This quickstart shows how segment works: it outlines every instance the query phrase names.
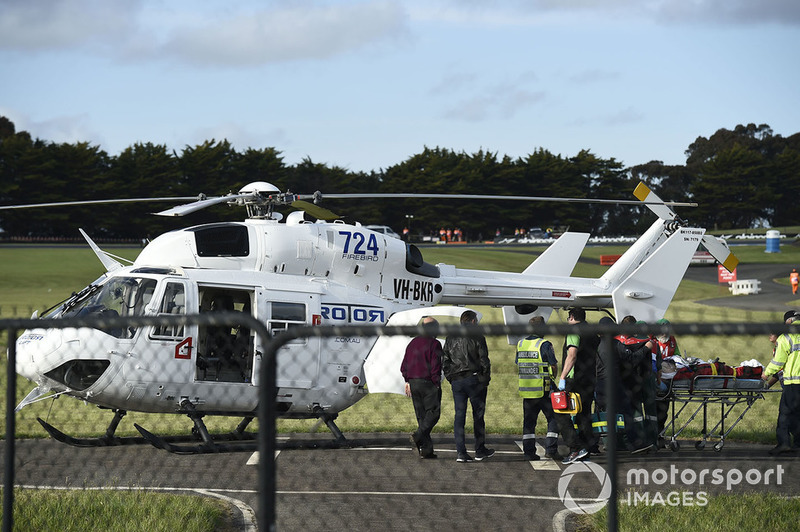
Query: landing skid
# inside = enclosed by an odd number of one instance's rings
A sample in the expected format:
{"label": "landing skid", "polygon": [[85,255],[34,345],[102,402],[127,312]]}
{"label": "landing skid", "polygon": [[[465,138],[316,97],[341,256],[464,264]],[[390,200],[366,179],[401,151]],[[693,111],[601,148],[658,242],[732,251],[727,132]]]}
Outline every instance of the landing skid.
{"label": "landing skid", "polygon": [[[104,447],[126,445],[154,444],[153,439],[157,439],[172,447],[178,447],[174,444],[189,443],[196,443],[199,438],[195,435],[157,437],[134,424],[140,432],[145,431],[151,437],[142,436],[120,437],[107,434],[101,437],[89,438],[79,438],[68,435],[41,419],[37,418],[40,424],[53,439],[65,444],[77,447]],[[234,431],[230,433],[215,435],[214,441],[255,441],[257,434]],[[239,446],[236,450],[246,450]]]}
{"label": "landing skid", "polygon": [[[257,434],[244,431],[254,417],[245,417],[233,431],[225,434],[210,434],[203,420],[205,413],[195,411],[194,405],[187,401],[181,405],[187,415],[194,423],[191,435],[181,436],[157,436],[134,422],[134,426],[139,432],[141,437],[119,437],[114,435],[121,420],[128,412],[121,410],[114,410],[114,416],[103,436],[92,438],[77,438],[64,433],[40,418],[36,418],[49,435],[57,441],[76,447],[102,447],[148,443],[157,448],[176,454],[201,454],[254,451],[258,449]],[[320,414],[319,418],[327,425],[334,437],[333,447],[347,446],[348,441],[335,423],[336,415]]]}

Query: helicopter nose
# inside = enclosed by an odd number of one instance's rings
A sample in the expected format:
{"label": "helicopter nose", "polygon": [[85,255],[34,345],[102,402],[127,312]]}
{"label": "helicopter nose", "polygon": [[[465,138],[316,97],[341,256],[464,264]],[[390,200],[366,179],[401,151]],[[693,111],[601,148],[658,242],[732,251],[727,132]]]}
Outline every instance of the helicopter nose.
{"label": "helicopter nose", "polygon": [[41,375],[42,371],[42,367],[50,356],[61,348],[63,341],[61,331],[57,330],[34,330],[32,331],[26,331],[17,339],[16,346],[16,365],[17,373],[30,380],[35,381],[37,376]]}

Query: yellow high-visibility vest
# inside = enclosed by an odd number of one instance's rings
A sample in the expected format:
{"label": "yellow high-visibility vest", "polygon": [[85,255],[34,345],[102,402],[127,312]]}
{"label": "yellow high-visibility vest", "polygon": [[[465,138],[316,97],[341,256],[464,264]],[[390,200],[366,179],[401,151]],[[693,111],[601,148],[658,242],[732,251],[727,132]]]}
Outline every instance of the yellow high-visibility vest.
{"label": "yellow high-visibility vest", "polygon": [[519,395],[524,398],[539,398],[543,397],[545,391],[549,391],[549,386],[551,367],[547,361],[542,360],[541,351],[541,346],[546,341],[542,338],[537,338],[532,340],[524,339],[519,341],[517,347],[517,359],[519,379]]}
{"label": "yellow high-visibility vest", "polygon": [[777,340],[775,352],[772,359],[765,370],[765,375],[772,375],[783,370],[783,385],[800,384],[800,334],[791,333],[780,335]]}

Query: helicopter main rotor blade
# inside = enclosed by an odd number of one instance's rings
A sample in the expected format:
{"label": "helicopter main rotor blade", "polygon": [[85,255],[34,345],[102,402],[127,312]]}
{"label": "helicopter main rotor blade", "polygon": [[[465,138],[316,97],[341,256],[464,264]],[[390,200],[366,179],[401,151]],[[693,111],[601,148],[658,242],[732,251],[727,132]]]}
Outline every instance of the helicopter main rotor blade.
{"label": "helicopter main rotor blade", "polygon": [[319,220],[334,220],[340,218],[340,216],[327,209],[306,201],[297,200],[289,204],[293,207],[306,212]]}
{"label": "helicopter main rotor blade", "polygon": [[316,199],[389,199],[393,198],[424,199],[468,199],[491,200],[535,201],[548,202],[585,203],[601,203],[625,205],[667,205],[679,207],[697,207],[698,203],[688,202],[671,202],[651,201],[579,198],[523,196],[486,195],[464,194],[452,194],[396,193],[350,193],[346,194],[320,194]]}
{"label": "helicopter main rotor blade", "polygon": [[240,198],[248,198],[252,196],[251,194],[239,194],[235,195],[230,195],[212,198],[204,198],[189,204],[181,205],[162,211],[153,214],[163,216],[183,216],[194,212],[220,203],[224,203],[234,201]]}
{"label": "helicopter main rotor blade", "polygon": [[172,202],[196,200],[197,196],[189,197],[150,198],[105,199],[107,200],[88,200],[61,202],[16,205],[0,206],[0,210],[52,207],[71,206],[96,205],[103,204],[129,203],[154,202]]}

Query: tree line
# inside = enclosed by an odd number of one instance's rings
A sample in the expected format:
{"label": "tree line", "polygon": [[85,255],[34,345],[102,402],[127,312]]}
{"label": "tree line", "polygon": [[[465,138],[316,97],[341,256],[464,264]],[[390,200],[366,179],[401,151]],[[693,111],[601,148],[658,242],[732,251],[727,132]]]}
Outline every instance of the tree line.
{"label": "tree line", "polygon": [[[0,116],[0,206],[101,199],[195,197],[201,193],[214,196],[235,192],[252,181],[264,181],[294,193],[435,193],[630,199],[637,182],[643,181],[665,200],[698,202],[699,207],[679,210],[681,217],[694,224],[713,229],[745,228],[761,225],[775,227],[796,224],[800,218],[800,132],[789,137],[776,136],[768,125],[737,125],[733,130],[721,129],[708,138],[699,137],[686,149],[686,165],[666,165],[657,161],[626,168],[614,158],[603,159],[584,149],[570,158],[540,148],[523,157],[514,158],[483,150],[470,154],[439,147],[427,148],[388,168],[358,173],[306,159],[295,165],[287,165],[275,147],[237,151],[227,140],[212,140],[176,151],[155,143],[136,143],[114,157],[90,143],[56,143],[32,137],[27,131],[17,131],[11,120]],[[501,200],[359,199],[355,200],[323,200],[323,206],[339,214],[345,221],[388,225],[399,231],[410,223],[413,235],[438,234],[440,227],[459,228],[469,240],[490,239],[498,232],[512,234],[515,228],[562,227],[611,236],[641,232],[655,219],[644,207],[624,205],[507,201]],[[167,230],[219,220],[242,220],[246,213],[223,204],[182,218],[164,218],[150,214],[179,203],[144,202],[0,211],[0,227],[5,238],[47,237],[75,238],[80,227],[99,240],[152,238]]]}

